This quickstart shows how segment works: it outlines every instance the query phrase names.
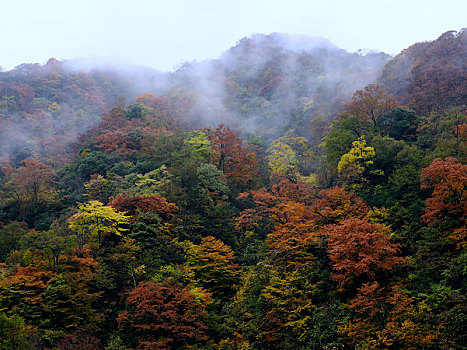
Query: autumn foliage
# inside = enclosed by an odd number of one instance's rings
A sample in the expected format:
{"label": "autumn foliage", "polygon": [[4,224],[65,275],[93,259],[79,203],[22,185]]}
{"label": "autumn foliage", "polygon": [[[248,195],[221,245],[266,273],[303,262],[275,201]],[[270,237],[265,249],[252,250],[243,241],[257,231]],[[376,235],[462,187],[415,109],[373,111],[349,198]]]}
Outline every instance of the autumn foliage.
{"label": "autumn foliage", "polygon": [[147,196],[142,196],[138,195],[131,197],[121,193],[114,198],[110,198],[109,206],[113,207],[118,211],[130,216],[134,217],[138,216],[138,211],[147,212],[153,211],[163,218],[167,221],[174,221],[176,212],[178,211],[178,207],[173,203],[169,203],[165,198],[158,194]]}
{"label": "autumn foliage", "polygon": [[238,137],[236,133],[229,128],[228,128],[221,125],[212,132],[208,134],[215,161],[215,165],[222,171],[223,171],[228,181],[239,186],[251,185],[258,174],[257,168],[258,164],[254,153],[248,152],[242,144],[242,140]]}
{"label": "autumn foliage", "polygon": [[332,277],[341,284],[344,285],[350,284],[356,280],[361,281],[373,281],[378,275],[389,273],[398,267],[405,260],[397,255],[400,249],[398,245],[391,242],[390,232],[388,228],[380,224],[371,223],[364,219],[349,218],[334,226],[329,231],[329,254],[334,272]]}
{"label": "autumn foliage", "polygon": [[464,248],[467,246],[467,231],[466,227],[467,213],[467,165],[459,163],[455,157],[449,157],[444,160],[438,158],[434,159],[430,166],[422,170],[422,189],[433,189],[432,196],[426,200],[426,210],[422,218],[427,224],[431,225],[436,221],[442,221],[453,220],[451,224],[454,230],[451,233],[450,237],[459,247]]}
{"label": "autumn foliage", "polygon": [[[467,131],[464,30],[445,33],[436,41],[416,44],[392,58],[384,53],[352,54],[326,46],[298,52],[283,43],[290,38],[277,33],[246,38],[216,60],[183,63],[172,73],[151,72],[122,74],[97,68],[87,73],[74,71],[53,58],[44,65],[26,64],[9,71],[0,70],[0,349],[24,350],[66,349],[111,350],[136,349],[270,350],[281,349],[334,350],[465,350],[467,309],[467,225]],[[369,78],[382,70],[380,80]]]}
{"label": "autumn foliage", "polygon": [[359,120],[362,125],[369,125],[373,127],[377,125],[379,118],[398,106],[398,105],[390,96],[386,95],[379,85],[374,85],[370,84],[362,90],[357,90],[352,97],[352,102],[345,107],[350,115],[359,117]]}
{"label": "autumn foliage", "polygon": [[209,302],[208,296],[202,291],[174,285],[163,285],[150,282],[141,282],[136,289],[128,293],[126,303],[130,309],[120,313],[118,319],[119,328],[127,330],[135,336],[139,349],[171,349],[194,344],[202,344],[208,339],[206,332],[207,328],[204,322],[207,314],[205,309]]}

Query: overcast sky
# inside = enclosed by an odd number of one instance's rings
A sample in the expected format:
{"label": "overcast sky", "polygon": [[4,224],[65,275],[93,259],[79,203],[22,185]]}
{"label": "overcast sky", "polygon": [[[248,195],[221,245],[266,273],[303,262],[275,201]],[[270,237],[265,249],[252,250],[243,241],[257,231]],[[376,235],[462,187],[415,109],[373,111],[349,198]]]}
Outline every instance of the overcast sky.
{"label": "overcast sky", "polygon": [[374,50],[395,54],[416,42],[435,39],[445,31],[467,27],[467,0],[246,0],[165,0],[81,0],[77,1],[55,0],[0,0],[0,33],[0,66],[8,70],[21,63],[45,63],[48,58],[67,59],[93,56],[100,57],[118,57],[126,61],[149,66],[163,70],[171,70],[180,63],[195,59],[216,58],[243,37],[256,33],[280,32],[325,37],[338,46],[349,51]]}

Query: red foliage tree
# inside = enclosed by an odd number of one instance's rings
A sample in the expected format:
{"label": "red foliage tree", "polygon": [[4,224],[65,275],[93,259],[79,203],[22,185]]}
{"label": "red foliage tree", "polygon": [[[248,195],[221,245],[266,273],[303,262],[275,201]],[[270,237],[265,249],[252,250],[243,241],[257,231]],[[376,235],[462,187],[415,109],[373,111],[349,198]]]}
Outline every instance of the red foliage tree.
{"label": "red foliage tree", "polygon": [[458,162],[456,158],[452,157],[448,157],[444,161],[439,158],[434,159],[431,165],[422,170],[422,189],[426,189],[433,188],[432,197],[427,200],[426,205],[426,211],[422,218],[426,223],[430,223],[436,220],[442,220],[447,217],[464,221],[467,217],[467,166]]}
{"label": "red foliage tree", "polygon": [[97,350],[101,349],[100,345],[100,341],[97,337],[91,336],[87,334],[71,334],[73,335],[68,335],[62,338],[57,344],[57,350]]}
{"label": "red foliage tree", "polygon": [[370,281],[374,281],[377,275],[392,271],[404,262],[404,258],[396,256],[400,249],[398,245],[391,242],[390,231],[386,226],[369,222],[365,219],[349,218],[336,225],[329,228],[329,239],[328,244],[329,254],[334,272],[332,277],[342,285],[348,285],[359,279]]}
{"label": "red foliage tree", "polygon": [[244,229],[248,230],[263,224],[271,228],[271,222],[275,221],[280,222],[282,219],[277,215],[280,215],[280,209],[276,207],[280,203],[284,203],[291,201],[308,205],[312,202],[315,194],[313,186],[300,181],[295,183],[284,177],[269,189],[264,188],[248,193],[241,193],[238,198],[246,200],[250,198],[253,201],[255,208],[242,211],[240,217],[236,218],[237,225],[237,229]]}
{"label": "red foliage tree", "polygon": [[123,103],[120,103],[106,113],[96,128],[87,133],[87,137],[92,139],[93,146],[99,150],[109,154],[117,154],[125,156],[131,155],[137,152],[146,151],[151,147],[154,137],[158,135],[161,131],[155,123],[138,118],[132,118],[127,116],[129,109],[125,111]]}
{"label": "red foliage tree", "polygon": [[207,314],[205,309],[209,302],[209,298],[203,293],[199,291],[196,293],[188,288],[168,284],[164,285],[151,282],[141,282],[136,289],[128,293],[127,304],[130,310],[121,312],[117,320],[120,329],[129,331],[136,335],[138,342],[138,349],[173,349],[206,342],[208,338],[206,334],[207,327],[204,322]]}
{"label": "red foliage tree", "polygon": [[425,44],[425,51],[418,58],[413,66],[411,71],[412,75],[411,83],[406,90],[406,97],[408,95],[409,105],[421,114],[427,114],[431,111],[444,109],[458,105],[464,105],[467,101],[467,84],[464,83],[467,79],[467,31],[465,28],[459,32],[451,31],[444,33],[436,40]]}
{"label": "red foliage tree", "polygon": [[[134,130],[137,130],[143,126],[143,123],[138,119],[131,120],[125,117],[125,111],[123,103],[120,103],[106,113],[104,115],[96,130],[96,136],[93,143],[96,148],[107,153],[132,154],[141,148],[140,141],[138,137],[138,133],[134,133]],[[134,136],[130,137],[130,132],[133,132]]]}
{"label": "red foliage tree", "polygon": [[127,196],[126,194],[120,193],[114,198],[110,198],[109,206],[111,206],[117,210],[133,217],[138,216],[138,209],[144,212],[155,211],[164,221],[174,222],[176,219],[176,212],[179,210],[176,204],[167,202],[166,198],[158,194],[154,195],[144,196],[137,195],[132,197]]}
{"label": "red foliage tree", "polygon": [[19,209],[17,217],[18,222],[23,220],[33,227],[41,212],[45,212],[56,199],[56,192],[53,187],[53,183],[54,175],[52,169],[47,165],[33,158],[27,158],[21,162],[23,166],[17,169],[10,166],[3,166],[2,170],[5,175],[5,184],[0,190],[2,197],[12,202]]}
{"label": "red foliage tree", "polygon": [[11,193],[15,199],[23,201],[30,201],[34,203],[37,203],[43,199],[48,199],[47,193],[49,193],[53,178],[53,173],[50,167],[33,158],[27,158],[21,162],[23,167],[15,169],[4,170],[13,175],[11,181],[14,188]]}
{"label": "red foliage tree", "polygon": [[230,129],[220,125],[215,131],[208,134],[208,138],[210,139],[212,148],[216,157],[215,164],[221,171],[223,171],[229,183],[244,186],[252,183],[258,177],[258,165],[254,153],[248,153],[242,144],[242,140],[238,137],[236,133]]}

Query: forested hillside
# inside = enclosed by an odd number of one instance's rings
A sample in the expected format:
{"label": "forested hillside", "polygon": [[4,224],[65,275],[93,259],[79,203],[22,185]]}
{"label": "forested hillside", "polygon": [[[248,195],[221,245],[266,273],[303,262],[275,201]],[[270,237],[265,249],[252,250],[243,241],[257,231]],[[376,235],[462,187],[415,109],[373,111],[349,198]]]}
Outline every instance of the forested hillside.
{"label": "forested hillside", "polygon": [[265,349],[466,349],[467,288],[467,30],[443,33],[436,41],[415,44],[393,57],[383,53],[347,53],[324,39],[274,34],[245,37],[216,60],[181,64],[174,72],[164,73],[140,67],[84,67],[83,62],[50,60],[44,65],[23,64],[0,75],[0,349],[203,349],[230,350]]}

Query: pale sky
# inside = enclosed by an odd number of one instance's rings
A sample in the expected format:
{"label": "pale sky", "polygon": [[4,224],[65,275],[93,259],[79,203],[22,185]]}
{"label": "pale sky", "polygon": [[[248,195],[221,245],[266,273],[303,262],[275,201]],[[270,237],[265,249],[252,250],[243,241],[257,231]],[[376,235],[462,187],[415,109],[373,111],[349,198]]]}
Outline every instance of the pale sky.
{"label": "pale sky", "polygon": [[395,54],[416,42],[433,40],[446,31],[467,27],[467,0],[239,0],[224,1],[220,0],[82,0],[78,1],[56,0],[0,0],[0,66],[8,70],[21,63],[45,63],[48,58],[67,59],[87,57],[117,57],[126,61],[163,70],[171,70],[182,62],[195,59],[216,58],[243,37],[256,33],[267,34],[277,32],[325,37],[338,46],[352,52],[359,50],[375,50]]}

